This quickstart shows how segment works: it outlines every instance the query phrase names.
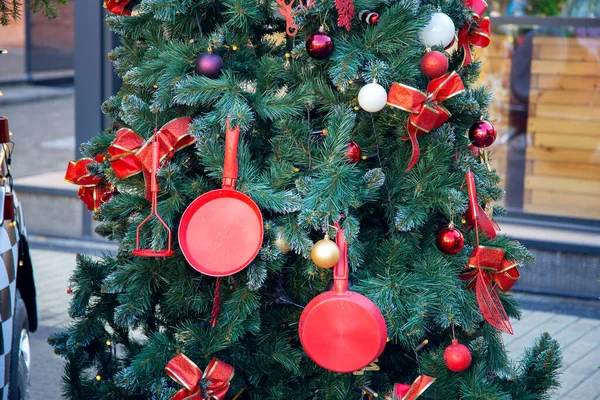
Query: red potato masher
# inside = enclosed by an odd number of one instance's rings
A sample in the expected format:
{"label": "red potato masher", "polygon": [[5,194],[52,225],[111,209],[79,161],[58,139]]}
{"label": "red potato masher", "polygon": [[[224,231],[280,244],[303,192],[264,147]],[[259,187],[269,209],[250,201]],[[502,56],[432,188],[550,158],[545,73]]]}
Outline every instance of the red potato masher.
{"label": "red potato masher", "polygon": [[[158,189],[157,171],[160,165],[159,146],[158,138],[155,133],[153,144],[152,142],[152,156],[151,185],[151,201],[152,207],[151,212],[146,219],[139,224],[136,231],[136,249],[132,252],[134,256],[143,257],[170,257],[175,253],[172,249],[172,232],[168,225],[164,221],[158,212]],[[163,226],[164,226],[168,233],[168,248],[159,250],[149,249],[140,249],[140,235],[141,229],[154,215]]]}
{"label": "red potato masher", "polygon": [[239,126],[231,129],[229,119],[227,123],[224,166],[222,178],[222,188],[205,193],[190,204],[184,213],[180,222],[178,234],[180,247],[190,265],[199,272],[209,276],[220,277],[232,275],[246,268],[256,257],[261,247],[264,235],[262,214],[255,202],[249,197],[235,189],[238,176],[238,166],[237,155],[240,130]]}
{"label": "red potato masher", "polygon": [[365,296],[348,290],[348,252],[343,231],[336,222],[337,232],[336,241],[340,249],[341,257],[334,269],[334,289],[323,293],[314,298],[304,309],[300,319],[299,328],[299,335],[304,350],[315,363],[326,369],[334,372],[345,373],[357,371],[367,366],[380,356],[386,345],[388,332],[385,320],[377,306]]}

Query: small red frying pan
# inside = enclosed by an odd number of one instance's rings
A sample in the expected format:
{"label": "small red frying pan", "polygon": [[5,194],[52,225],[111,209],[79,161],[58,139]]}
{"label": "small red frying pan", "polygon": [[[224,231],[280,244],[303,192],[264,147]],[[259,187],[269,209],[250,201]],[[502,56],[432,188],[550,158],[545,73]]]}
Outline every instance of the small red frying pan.
{"label": "small red frying pan", "polygon": [[348,262],[347,247],[342,229],[338,229],[336,241],[340,249],[341,257],[334,269],[334,290],[324,292],[313,299],[304,309],[300,319],[299,328],[299,334],[302,345],[307,354],[315,363],[328,370],[340,373],[347,373],[359,370],[367,366],[378,358],[384,350],[387,339],[387,327],[383,316],[377,306],[366,297],[362,295],[348,290]]}
{"label": "small red frying pan", "polygon": [[180,247],[190,265],[198,271],[206,275],[217,277],[229,276],[246,268],[258,254],[263,240],[263,220],[261,212],[255,202],[246,195],[235,190],[238,173],[237,151],[240,132],[240,127],[231,129],[227,120],[225,161],[223,172],[222,189],[214,190],[204,194],[192,202],[185,211],[180,222],[178,234]]}

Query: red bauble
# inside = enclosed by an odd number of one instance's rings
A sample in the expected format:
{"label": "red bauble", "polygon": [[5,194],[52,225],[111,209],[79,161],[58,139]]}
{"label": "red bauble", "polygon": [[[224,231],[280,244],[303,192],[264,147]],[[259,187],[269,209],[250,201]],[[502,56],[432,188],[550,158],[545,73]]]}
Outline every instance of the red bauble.
{"label": "red bauble", "polygon": [[459,343],[458,340],[454,339],[451,345],[446,348],[444,352],[444,360],[446,365],[448,369],[454,372],[462,372],[466,370],[470,365],[472,361],[472,356],[470,350],[464,345]]}
{"label": "red bauble", "polygon": [[436,238],[436,242],[438,249],[444,253],[449,255],[453,255],[459,253],[464,247],[464,239],[463,235],[460,230],[453,227],[448,227],[443,229],[437,234]]}
{"label": "red bauble", "polygon": [[105,0],[104,4],[104,8],[105,8],[112,13],[119,15],[131,15],[132,11],[135,1],[129,0]]}
{"label": "red bauble", "polygon": [[446,56],[441,52],[437,51],[429,51],[424,56],[421,61],[421,69],[424,75],[431,79],[435,79],[441,77],[447,72],[448,68],[448,60]]}
{"label": "red bauble", "polygon": [[345,156],[349,158],[350,161],[354,163],[358,163],[361,159],[362,153],[361,148],[356,142],[352,141],[348,143],[348,149],[344,154]]}
{"label": "red bauble", "polygon": [[67,290],[67,294],[70,295],[73,293],[72,287],[71,289],[70,286]]}
{"label": "red bauble", "polygon": [[333,52],[335,47],[333,39],[330,35],[324,32],[323,28],[320,28],[318,32],[309,35],[306,41],[306,49],[308,53],[311,57],[319,60],[323,60],[328,58]]}
{"label": "red bauble", "polygon": [[489,146],[493,144],[497,136],[497,132],[494,126],[490,122],[482,120],[474,124],[469,130],[469,138],[472,144],[476,147],[480,148],[484,148]]}

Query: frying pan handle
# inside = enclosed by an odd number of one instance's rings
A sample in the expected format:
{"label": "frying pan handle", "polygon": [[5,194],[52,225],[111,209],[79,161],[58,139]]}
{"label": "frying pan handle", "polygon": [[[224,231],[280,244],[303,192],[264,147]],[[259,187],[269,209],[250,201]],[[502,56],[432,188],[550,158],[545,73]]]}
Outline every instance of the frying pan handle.
{"label": "frying pan handle", "polygon": [[240,132],[240,126],[230,128],[230,120],[227,118],[226,127],[226,134],[225,153],[224,166],[222,178],[222,187],[224,188],[235,189],[236,183],[238,176],[238,162],[237,157]]}
{"label": "frying pan handle", "polygon": [[479,208],[479,204],[477,200],[477,196],[474,175],[470,170],[466,173],[467,182],[468,196],[469,200],[471,215],[472,220],[477,224],[479,217],[478,212]]}
{"label": "frying pan handle", "polygon": [[337,294],[344,294],[348,292],[348,281],[349,277],[348,264],[348,253],[347,244],[344,235],[344,231],[336,221],[336,227],[338,228],[336,238],[336,242],[340,250],[340,258],[334,269],[334,292]]}

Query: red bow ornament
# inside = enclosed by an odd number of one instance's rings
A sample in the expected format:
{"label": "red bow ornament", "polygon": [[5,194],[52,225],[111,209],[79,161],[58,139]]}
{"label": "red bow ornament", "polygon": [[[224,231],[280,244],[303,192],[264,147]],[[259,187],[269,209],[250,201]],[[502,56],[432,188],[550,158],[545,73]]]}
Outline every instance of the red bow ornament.
{"label": "red bow ornament", "polygon": [[104,8],[111,12],[118,15],[126,15],[128,16],[132,14],[132,10],[135,2],[131,0],[105,0],[104,4]]}
{"label": "red bow ornament", "polygon": [[[101,205],[111,199],[115,190],[113,186],[89,172],[87,167],[96,161],[89,158],[84,158],[77,161],[70,161],[67,167],[65,177],[65,181],[81,186],[77,194],[86,205],[89,211],[97,211]],[[96,158],[99,162],[103,160]]]}
{"label": "red bow ornament", "polygon": [[461,279],[465,281],[470,281],[467,288],[471,289],[475,288],[478,304],[485,319],[493,326],[503,332],[513,334],[513,328],[502,304],[495,288],[504,291],[510,290],[520,276],[516,263],[505,258],[506,250],[499,248],[494,248],[482,246],[476,246],[473,251],[468,263],[469,271],[465,272],[461,275]]}
{"label": "red bow ornament", "polygon": [[404,384],[395,384],[394,390],[393,394],[389,394],[386,396],[386,400],[415,400],[423,394],[434,382],[435,378],[425,375],[421,375],[415,379],[412,385]]}
{"label": "red bow ornament", "polygon": [[[143,172],[146,182],[146,199],[151,200],[150,179],[151,172],[154,167],[152,157],[152,143],[154,140],[154,136],[145,141],[132,130],[126,128],[122,128],[117,131],[115,140],[109,148],[108,152],[111,157],[109,161],[116,174],[119,179],[124,179]],[[159,158],[160,162],[168,162],[173,156],[175,152],[194,143],[195,139],[189,134],[189,126],[191,122],[191,117],[183,117],[174,120],[163,126],[156,134],[159,145]]]}
{"label": "red bow ornament", "polygon": [[426,94],[412,87],[397,83],[392,84],[388,96],[387,105],[412,113],[407,122],[407,129],[410,140],[412,144],[412,156],[406,171],[410,171],[416,164],[420,156],[420,150],[417,137],[425,134],[433,129],[437,129],[450,118],[451,113],[440,103],[457,95],[464,91],[464,85],[459,75],[454,71],[429,82]]}
{"label": "red bow ornament", "polygon": [[470,46],[471,44],[478,47],[483,48],[487,47],[490,43],[491,39],[491,22],[488,17],[482,18],[482,16],[488,6],[485,0],[465,0],[465,6],[471,8],[473,11],[473,19],[476,24],[472,29],[472,23],[468,23],[459,31],[458,38],[458,47],[464,49],[463,67],[470,64],[473,60]]}
{"label": "red bow ornament", "polygon": [[233,367],[215,358],[212,359],[203,374],[198,366],[183,354],[179,354],[167,363],[165,371],[171,378],[184,387],[170,400],[223,400],[230,386],[230,382],[233,377],[234,371]]}

